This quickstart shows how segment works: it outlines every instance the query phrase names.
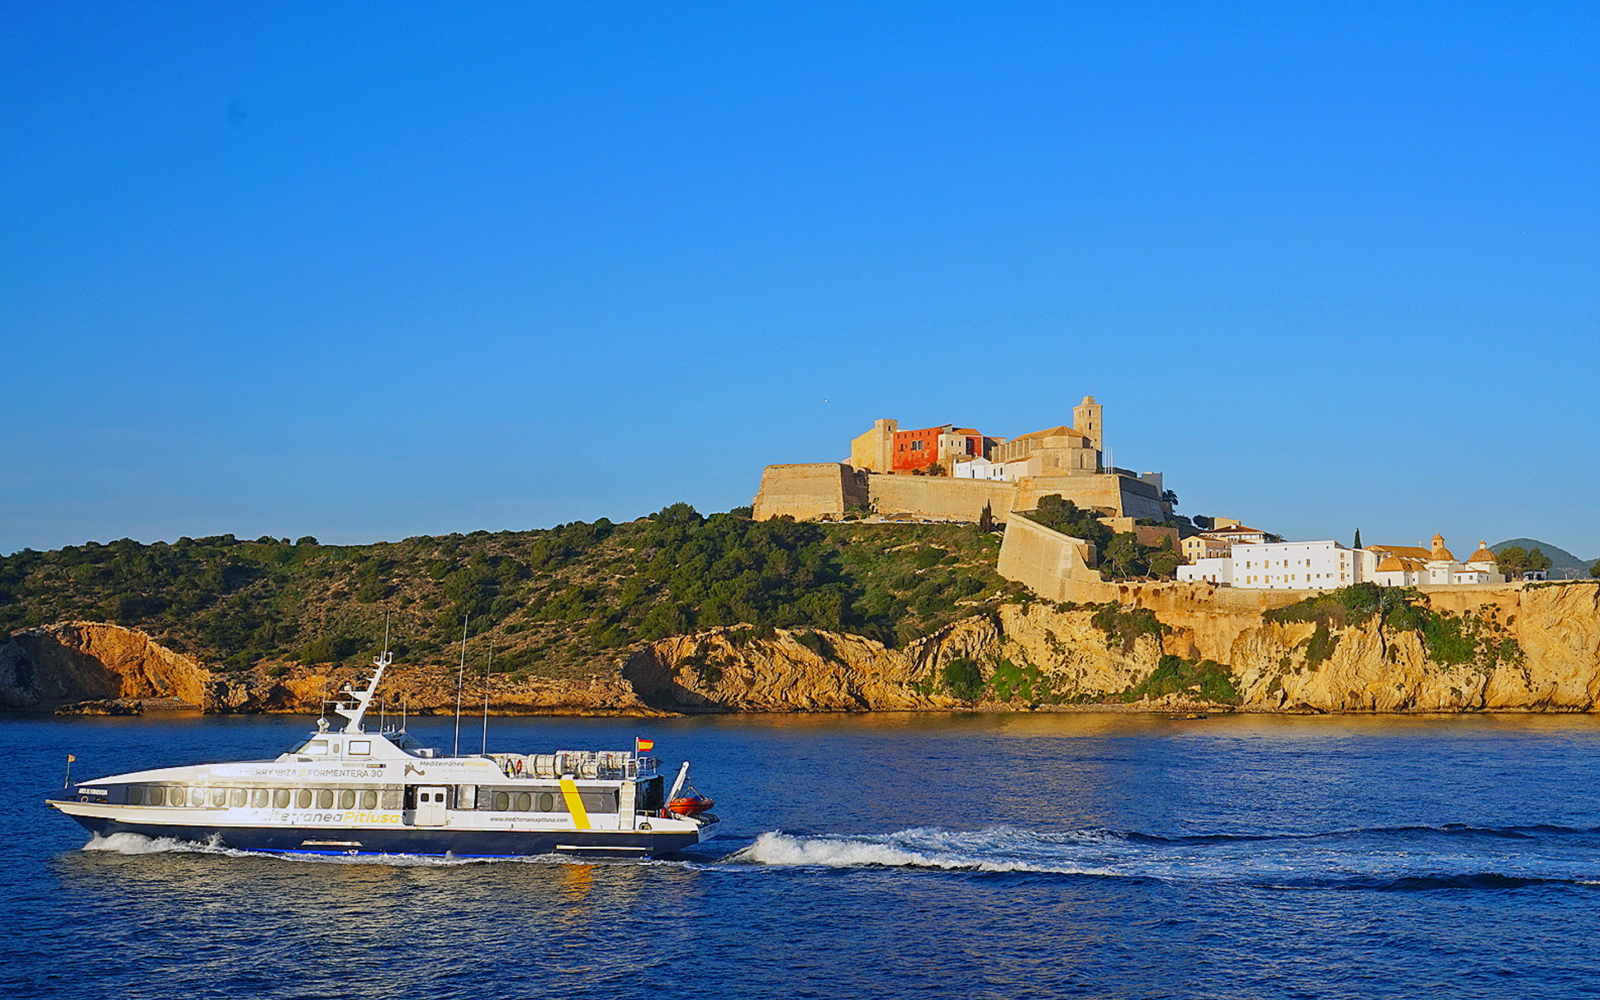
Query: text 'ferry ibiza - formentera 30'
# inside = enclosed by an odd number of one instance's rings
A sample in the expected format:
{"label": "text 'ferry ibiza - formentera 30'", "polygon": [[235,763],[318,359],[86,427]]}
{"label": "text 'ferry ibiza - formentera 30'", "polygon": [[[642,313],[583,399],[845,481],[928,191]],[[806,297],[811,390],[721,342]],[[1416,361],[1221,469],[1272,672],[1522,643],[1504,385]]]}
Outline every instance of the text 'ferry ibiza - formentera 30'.
{"label": "text 'ferry ibiza - formentera 30'", "polygon": [[420,744],[400,727],[367,733],[361,724],[391,657],[383,655],[364,690],[346,688],[334,711],[347,721],[342,730],[331,730],[324,718],[310,737],[275,760],[209,764],[139,771],[77,784],[73,797],[46,801],[97,835],[133,833],[256,851],[337,854],[407,854],[488,857],[553,854],[646,857],[673,853],[715,836],[717,821],[708,798],[681,795],[690,767],[685,761],[669,791],[654,758],[640,755],[653,744],[639,740],[632,751],[560,751],[548,754],[489,753],[446,757]]}

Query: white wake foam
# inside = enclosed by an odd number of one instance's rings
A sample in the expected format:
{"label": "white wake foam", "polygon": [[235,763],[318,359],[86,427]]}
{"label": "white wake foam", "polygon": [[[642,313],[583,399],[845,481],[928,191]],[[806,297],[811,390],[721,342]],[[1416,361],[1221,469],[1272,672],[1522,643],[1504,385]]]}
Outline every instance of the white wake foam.
{"label": "white wake foam", "polygon": [[118,832],[105,837],[95,833],[82,849],[86,851],[97,851],[129,855],[142,855],[164,853],[215,853],[219,854],[234,853],[212,843],[199,843],[163,837],[155,838],[128,832]]}
{"label": "white wake foam", "polygon": [[845,836],[797,836],[778,831],[764,832],[751,844],[724,858],[725,863],[758,865],[842,868],[873,866],[993,872],[1034,872],[1060,874],[1113,875],[1119,872],[1070,856],[1100,838],[1081,836],[1048,836],[1007,828],[968,832],[918,828],[881,835]]}

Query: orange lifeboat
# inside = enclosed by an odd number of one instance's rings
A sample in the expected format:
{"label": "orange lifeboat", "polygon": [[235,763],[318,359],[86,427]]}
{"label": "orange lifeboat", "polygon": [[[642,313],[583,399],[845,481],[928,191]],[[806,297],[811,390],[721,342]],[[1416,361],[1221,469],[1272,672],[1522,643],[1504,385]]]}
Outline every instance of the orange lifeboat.
{"label": "orange lifeboat", "polygon": [[675,798],[668,803],[668,808],[671,812],[688,817],[692,817],[708,810],[714,806],[714,800],[709,797],[698,795]]}

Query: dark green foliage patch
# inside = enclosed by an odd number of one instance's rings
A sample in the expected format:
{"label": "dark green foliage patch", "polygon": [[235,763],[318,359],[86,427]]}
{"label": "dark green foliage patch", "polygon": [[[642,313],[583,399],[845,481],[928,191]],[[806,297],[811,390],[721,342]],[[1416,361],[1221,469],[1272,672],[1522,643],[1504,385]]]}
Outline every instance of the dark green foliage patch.
{"label": "dark green foliage patch", "polygon": [[1125,693],[1124,698],[1128,701],[1162,697],[1169,694],[1186,694],[1217,704],[1239,704],[1240,696],[1233,683],[1229,668],[1212,660],[1206,659],[1196,662],[1166,653],[1160,657],[1157,667],[1148,678]]}
{"label": "dark green foliage patch", "polygon": [[534,531],[425,536],[363,546],[326,546],[307,535],[294,544],[269,538],[247,543],[229,535],[146,544],[128,540],[0,557],[0,627],[7,631],[73,619],[108,621],[146,630],[167,646],[240,670],[262,661],[323,665],[370,658],[382,645],[385,614],[392,614],[391,642],[402,661],[448,663],[458,657],[464,618],[469,637],[489,636],[499,670],[566,675],[613,667],[614,656],[633,643],[720,626],[744,626],[745,641],[773,638],[777,628],[855,632],[892,643],[909,640],[1027,593],[993,572],[1000,539],[966,525],[801,524],[786,518],[757,522],[736,512],[706,516],[678,503],[632,523],[576,522]]}

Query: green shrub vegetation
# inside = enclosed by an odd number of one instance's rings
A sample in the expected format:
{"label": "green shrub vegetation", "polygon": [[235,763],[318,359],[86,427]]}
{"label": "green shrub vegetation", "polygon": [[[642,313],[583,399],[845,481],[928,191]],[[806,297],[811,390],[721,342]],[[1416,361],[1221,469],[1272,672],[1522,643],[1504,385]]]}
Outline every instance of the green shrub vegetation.
{"label": "green shrub vegetation", "polygon": [[466,618],[471,636],[489,635],[499,670],[571,674],[614,659],[629,644],[716,626],[746,626],[743,642],[772,638],[775,628],[855,632],[896,645],[1027,593],[993,572],[1000,538],[967,525],[800,524],[788,519],[750,521],[747,510],[704,517],[683,503],[630,523],[575,522],[537,531],[456,534],[358,546],[323,545],[313,538],[240,540],[228,535],[145,544],[126,539],[0,557],[0,627],[9,630],[74,619],[109,621],[146,630],[166,645],[232,669],[260,662],[330,664],[371,657],[382,642],[385,613],[393,613],[392,645],[400,662],[451,662]]}
{"label": "green shrub vegetation", "polygon": [[1470,612],[1464,615],[1434,611],[1416,590],[1405,588],[1384,588],[1368,582],[1325,593],[1263,614],[1265,620],[1279,622],[1315,622],[1316,630],[1306,642],[1306,664],[1312,668],[1331,657],[1338,644],[1337,629],[1362,625],[1380,615],[1381,630],[1391,635],[1408,630],[1419,635],[1432,661],[1444,664],[1476,664],[1487,670],[1500,662],[1518,662],[1523,654],[1514,638],[1491,612]]}
{"label": "green shrub vegetation", "polygon": [[1054,693],[1039,668],[1031,664],[1020,667],[1006,658],[995,665],[987,685],[995,702],[1020,702],[1028,704],[1049,703],[1058,703],[1060,699]]}
{"label": "green shrub vegetation", "polygon": [[1132,653],[1140,637],[1148,635],[1160,640],[1166,630],[1153,610],[1140,608],[1126,608],[1114,601],[1097,606],[1091,618],[1091,624],[1106,635],[1106,647],[1111,648],[1119,646],[1124,653]]}
{"label": "green shrub vegetation", "polygon": [[1518,546],[1509,546],[1496,554],[1497,570],[1513,579],[1519,579],[1527,572],[1544,572],[1549,570],[1554,562],[1538,546],[1528,550]]}
{"label": "green shrub vegetation", "polygon": [[1218,704],[1239,704],[1240,696],[1233,683],[1229,668],[1212,660],[1191,661],[1166,653],[1160,657],[1157,667],[1147,679],[1124,693],[1125,701],[1134,701],[1146,698],[1158,698],[1172,693],[1185,694]]}
{"label": "green shrub vegetation", "polygon": [[976,701],[983,692],[984,684],[980,669],[976,663],[969,658],[959,657],[947,661],[944,666],[941,675],[944,686],[954,697],[966,701]]}
{"label": "green shrub vegetation", "polygon": [[1061,533],[1090,542],[1098,549],[1103,549],[1112,541],[1113,532],[1098,520],[1099,515],[1092,510],[1078,508],[1072,501],[1063,499],[1060,495],[1052,494],[1040,498],[1035,510],[1024,513],[1033,520]]}
{"label": "green shrub vegetation", "polygon": [[1311,637],[1306,642],[1306,663],[1308,667],[1315,668],[1332,657],[1338,646],[1339,636],[1331,632],[1327,621],[1318,621]]}

